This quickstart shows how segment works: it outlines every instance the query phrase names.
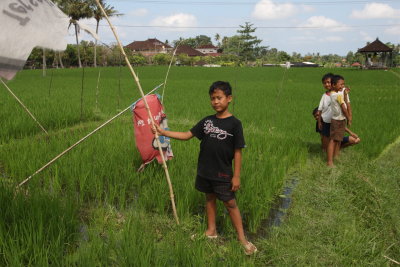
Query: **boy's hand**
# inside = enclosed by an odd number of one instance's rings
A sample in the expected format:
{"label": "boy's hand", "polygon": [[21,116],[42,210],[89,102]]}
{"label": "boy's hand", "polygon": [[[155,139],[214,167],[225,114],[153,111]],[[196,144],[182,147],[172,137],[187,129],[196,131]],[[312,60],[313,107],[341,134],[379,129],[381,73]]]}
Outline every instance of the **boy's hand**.
{"label": "boy's hand", "polygon": [[352,123],[352,119],[351,118],[347,120],[347,125],[350,127]]}
{"label": "boy's hand", "polygon": [[318,128],[321,132],[322,130],[323,126],[322,128],[322,122],[318,121]]}
{"label": "boy's hand", "polygon": [[151,127],[151,129],[153,133],[154,134],[163,135],[162,133],[163,131],[159,125],[155,124],[153,124],[155,125]]}
{"label": "boy's hand", "polygon": [[231,191],[235,192],[239,190],[240,188],[240,178],[237,176],[233,176],[232,181],[231,179],[232,186]]}

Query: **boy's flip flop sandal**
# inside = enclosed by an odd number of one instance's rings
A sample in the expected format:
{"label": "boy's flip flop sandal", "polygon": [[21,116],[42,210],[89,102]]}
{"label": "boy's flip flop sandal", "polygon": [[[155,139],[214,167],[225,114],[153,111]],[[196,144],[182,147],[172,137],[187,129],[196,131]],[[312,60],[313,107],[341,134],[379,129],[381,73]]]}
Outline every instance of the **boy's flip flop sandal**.
{"label": "boy's flip flop sandal", "polygon": [[245,254],[249,256],[250,255],[252,255],[258,251],[256,247],[253,243],[249,242],[248,241],[246,245],[243,245],[243,246],[245,250]]}

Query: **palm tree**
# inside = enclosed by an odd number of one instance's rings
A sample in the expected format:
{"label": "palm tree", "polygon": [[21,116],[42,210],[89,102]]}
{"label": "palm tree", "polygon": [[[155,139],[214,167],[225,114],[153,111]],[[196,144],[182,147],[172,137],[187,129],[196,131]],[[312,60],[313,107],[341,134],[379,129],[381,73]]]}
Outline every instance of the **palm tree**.
{"label": "palm tree", "polygon": [[[104,10],[108,17],[119,16],[124,15],[115,10],[113,6],[107,5],[105,2],[105,0],[99,0],[100,4],[102,5]],[[93,17],[95,18],[96,22],[96,34],[98,34],[99,24],[101,20],[105,18],[105,17],[99,7],[94,2],[93,13]],[[97,40],[95,40],[94,53],[94,67],[97,67]]]}
{"label": "palm tree", "polygon": [[89,18],[93,17],[93,10],[92,10],[90,2],[83,0],[57,0],[53,2],[56,2],[62,11],[70,17],[70,25],[74,23],[75,32],[77,47],[77,52],[79,66],[81,69],[82,65],[80,55],[79,42],[78,38],[79,28],[77,21],[84,18]]}
{"label": "palm tree", "polygon": [[221,37],[220,34],[216,33],[214,38],[215,38],[216,43],[217,41],[217,46],[219,47],[221,45],[219,41],[220,41]]}

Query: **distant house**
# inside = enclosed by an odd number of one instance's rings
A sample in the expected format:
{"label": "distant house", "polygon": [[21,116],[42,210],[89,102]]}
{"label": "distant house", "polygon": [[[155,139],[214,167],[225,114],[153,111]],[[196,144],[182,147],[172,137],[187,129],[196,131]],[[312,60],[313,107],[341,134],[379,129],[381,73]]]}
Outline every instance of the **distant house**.
{"label": "distant house", "polygon": [[358,49],[358,53],[364,54],[365,58],[365,68],[370,69],[384,69],[388,67],[392,67],[393,65],[393,54],[392,56],[393,49],[382,43],[377,37],[376,40],[362,48]]}
{"label": "distant house", "polygon": [[181,45],[177,47],[176,53],[177,55],[181,54],[185,54],[191,57],[198,56],[205,56],[205,54],[187,45]]}
{"label": "distant house", "polygon": [[215,46],[211,44],[206,44],[208,45],[203,45],[196,48],[196,50],[204,54],[211,56],[218,56],[220,55],[218,47],[215,47]]}
{"label": "distant house", "polygon": [[145,56],[150,56],[161,53],[167,53],[171,51],[172,51],[172,47],[167,44],[164,43],[155,38],[151,39],[149,39],[145,41],[135,41],[125,46],[125,47],[130,49],[134,52],[137,52],[142,54]]}

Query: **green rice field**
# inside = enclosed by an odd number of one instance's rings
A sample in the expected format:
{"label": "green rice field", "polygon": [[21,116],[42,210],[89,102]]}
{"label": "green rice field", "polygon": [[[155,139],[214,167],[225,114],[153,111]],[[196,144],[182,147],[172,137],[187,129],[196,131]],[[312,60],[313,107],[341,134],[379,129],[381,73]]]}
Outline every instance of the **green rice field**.
{"label": "green rice field", "polygon": [[[230,81],[235,99],[229,110],[242,121],[247,147],[243,150],[242,187],[237,196],[247,237],[259,247],[259,253],[251,257],[245,256],[236,238],[228,214],[219,202],[217,224],[220,237],[217,241],[189,238],[196,232],[200,237],[206,227],[203,195],[194,189],[199,141],[194,138],[187,142],[171,141],[175,158],[168,162],[180,224],[176,225],[172,212],[167,184],[162,167],[153,162],[141,174],[135,171],[142,164],[134,139],[132,115],[129,111],[95,134],[42,172],[35,176],[15,194],[15,186],[71,145],[139,98],[139,92],[127,68],[59,69],[48,70],[45,78],[40,70],[21,71],[8,85],[50,133],[47,137],[2,85],[0,91],[0,266],[199,266],[338,265],[391,264],[384,256],[400,259],[400,224],[393,223],[400,214],[396,209],[382,210],[386,200],[390,207],[400,199],[400,178],[397,172],[390,173],[398,165],[391,165],[381,170],[381,165],[391,161],[386,155],[393,155],[393,161],[400,159],[398,141],[400,134],[400,70],[372,71],[348,69],[304,68],[225,68],[171,67],[164,98],[169,127],[176,131],[187,131],[205,116],[214,113],[209,103],[208,88],[216,80]],[[307,240],[307,245],[315,242],[299,235],[315,236],[312,229],[301,231],[307,223],[290,218],[302,218],[303,204],[309,207],[323,195],[326,206],[331,199],[337,208],[354,205],[342,200],[347,193],[357,197],[360,207],[348,219],[348,224],[357,226],[358,218],[371,213],[360,229],[380,227],[388,232],[387,236],[377,236],[371,229],[371,239],[378,240],[373,253],[356,253],[358,248],[362,251],[369,251],[362,240],[349,250],[345,241],[333,244],[336,253],[322,249],[309,249],[307,253],[283,253],[292,245],[306,249],[301,240]],[[316,107],[323,92],[321,77],[328,72],[341,74],[351,88],[353,115],[352,131],[358,134],[362,140],[359,145],[346,149],[334,170],[326,170],[324,154],[319,149],[319,139],[311,112]],[[294,192],[294,207],[285,226],[276,228],[267,227],[270,212],[287,181],[294,177],[299,178],[298,201]],[[147,92],[164,81],[167,70],[165,66],[136,68],[143,88]],[[365,183],[355,184],[360,173],[387,178],[389,190]],[[343,190],[334,192],[330,198],[318,191],[317,179],[321,178],[332,188],[339,185]],[[338,232],[328,232],[318,240],[325,245],[328,237],[336,238]],[[328,184],[332,174],[339,184]],[[360,188],[356,193],[348,188]],[[341,221],[338,217],[330,223]]]}

